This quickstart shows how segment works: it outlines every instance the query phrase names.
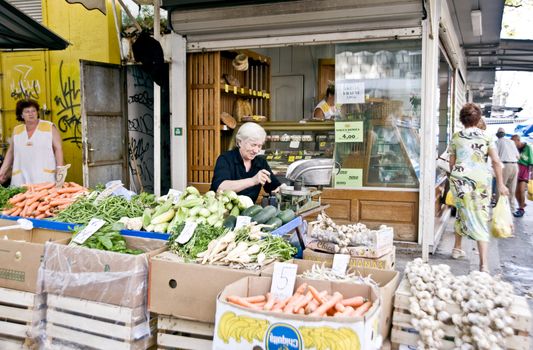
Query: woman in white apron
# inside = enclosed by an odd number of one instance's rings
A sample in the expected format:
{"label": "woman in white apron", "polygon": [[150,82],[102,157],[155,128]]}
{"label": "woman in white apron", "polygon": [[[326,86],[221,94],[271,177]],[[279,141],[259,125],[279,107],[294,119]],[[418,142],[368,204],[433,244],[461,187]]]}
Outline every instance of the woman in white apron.
{"label": "woman in white apron", "polygon": [[11,167],[11,185],[16,186],[20,186],[24,184],[33,184],[45,182],[54,182],[56,178],[56,168],[64,165],[61,138],[58,131],[52,122],[40,120],[38,115],[39,105],[37,101],[29,99],[18,101],[16,107],[16,119],[25,123],[16,126],[13,130],[12,140],[9,147],[3,163],[0,169],[0,182],[5,182],[9,177]]}
{"label": "woman in white apron", "polygon": [[313,120],[334,120],[339,114],[338,108],[335,104],[335,91],[334,86],[329,86],[326,91],[326,95],[323,100],[320,101],[315,108],[313,114]]}

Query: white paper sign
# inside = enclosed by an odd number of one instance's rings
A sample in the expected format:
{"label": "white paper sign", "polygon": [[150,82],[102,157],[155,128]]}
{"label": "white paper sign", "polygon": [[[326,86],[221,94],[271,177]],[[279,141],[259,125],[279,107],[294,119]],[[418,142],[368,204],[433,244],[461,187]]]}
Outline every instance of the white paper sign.
{"label": "white paper sign", "polygon": [[289,145],[289,148],[297,148],[295,149],[299,148],[300,142],[301,141],[291,141]]}
{"label": "white paper sign", "polygon": [[197,226],[197,223],[195,222],[190,221],[186,221],[183,229],[177,239],[178,244],[184,244],[188,242],[191,238]]}
{"label": "white paper sign", "polygon": [[365,87],[364,82],[359,81],[351,79],[336,81],[335,94],[337,104],[348,104],[365,103]]}
{"label": "white paper sign", "polygon": [[332,266],[332,271],[336,274],[340,276],[345,276],[347,267],[350,260],[350,255],[346,254],[334,254]]}
{"label": "white paper sign", "polygon": [[271,288],[270,293],[278,300],[283,300],[293,295],[295,282],[297,273],[297,265],[288,263],[280,263],[276,262],[274,265]]}
{"label": "white paper sign", "polygon": [[245,216],[237,216],[236,224],[234,230],[236,230],[251,223],[251,217]]}
{"label": "white paper sign", "polygon": [[80,231],[72,241],[75,243],[79,244],[83,244],[87,239],[100,229],[105,223],[105,221],[101,219],[96,218],[92,218],[85,228]]}
{"label": "white paper sign", "polygon": [[173,189],[169,189],[169,190],[165,199],[165,200],[170,196],[174,197],[173,198],[173,203],[175,204],[179,202],[180,198],[181,194],[182,196],[182,191],[177,190]]}

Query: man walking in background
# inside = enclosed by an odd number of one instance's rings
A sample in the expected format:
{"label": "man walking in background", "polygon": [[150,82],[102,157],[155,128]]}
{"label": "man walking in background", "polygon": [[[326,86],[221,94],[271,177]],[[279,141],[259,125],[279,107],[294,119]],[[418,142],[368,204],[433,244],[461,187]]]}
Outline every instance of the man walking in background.
{"label": "man walking in background", "polygon": [[517,183],[516,190],[516,197],[518,204],[518,210],[512,214],[516,217],[520,217],[524,216],[526,203],[525,202],[526,194],[525,194],[527,185],[531,178],[531,169],[533,166],[533,147],[525,142],[521,142],[520,136],[515,134],[511,138],[514,142],[519,152],[518,167]]}
{"label": "man walking in background", "polygon": [[[509,190],[509,201],[512,213],[516,213],[516,208],[514,196],[516,190],[518,170],[518,166],[517,164],[519,156],[518,150],[514,142],[510,139],[505,138],[506,134],[504,128],[499,128],[496,134],[497,138],[496,144],[498,152],[498,155],[503,164],[502,174],[504,184]],[[496,201],[499,197],[498,191],[496,191]]]}

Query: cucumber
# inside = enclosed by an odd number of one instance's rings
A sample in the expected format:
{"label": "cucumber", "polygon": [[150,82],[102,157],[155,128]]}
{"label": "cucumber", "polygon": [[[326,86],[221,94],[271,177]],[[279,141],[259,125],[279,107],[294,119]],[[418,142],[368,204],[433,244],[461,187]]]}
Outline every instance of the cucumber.
{"label": "cucumber", "polygon": [[264,231],[269,232],[274,230],[282,226],[282,224],[283,224],[281,219],[277,217],[273,217],[264,224],[268,225],[272,225],[272,227],[266,227],[265,226]]}
{"label": "cucumber", "polygon": [[277,218],[281,219],[282,223],[285,224],[289,222],[295,218],[295,212],[291,209],[288,209],[284,210],[279,213],[278,212]]}
{"label": "cucumber", "polygon": [[254,205],[244,210],[241,214],[243,216],[247,216],[252,217],[258,213],[263,209],[261,206],[257,205]]}
{"label": "cucumber", "polygon": [[258,213],[252,217],[252,221],[256,222],[257,224],[261,224],[265,223],[272,218],[276,216],[277,210],[277,208],[273,206],[269,205],[264,208]]}
{"label": "cucumber", "polygon": [[222,225],[230,230],[233,230],[235,227],[237,219],[235,216],[231,215],[224,220],[224,221]]}

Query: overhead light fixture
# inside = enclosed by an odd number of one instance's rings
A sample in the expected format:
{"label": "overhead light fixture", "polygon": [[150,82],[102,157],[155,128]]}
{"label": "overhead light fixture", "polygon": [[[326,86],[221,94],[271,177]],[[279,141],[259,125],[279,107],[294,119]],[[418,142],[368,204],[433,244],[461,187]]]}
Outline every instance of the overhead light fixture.
{"label": "overhead light fixture", "polygon": [[482,15],[481,10],[474,10],[472,11],[471,12],[471,20],[472,24],[473,36],[478,37],[482,35]]}

